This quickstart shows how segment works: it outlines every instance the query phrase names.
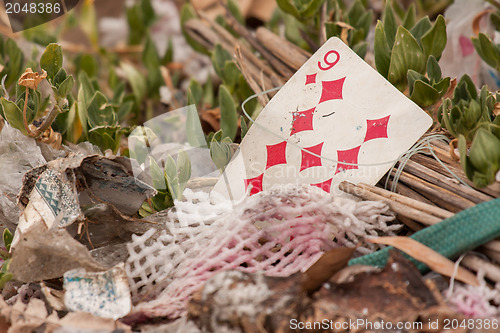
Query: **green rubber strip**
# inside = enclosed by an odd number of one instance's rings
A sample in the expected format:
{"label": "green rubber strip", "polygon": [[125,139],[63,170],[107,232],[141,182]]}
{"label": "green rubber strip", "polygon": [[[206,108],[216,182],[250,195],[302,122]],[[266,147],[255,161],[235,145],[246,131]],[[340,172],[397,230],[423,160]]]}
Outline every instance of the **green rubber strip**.
{"label": "green rubber strip", "polygon": [[[425,228],[417,232],[409,237],[427,246],[446,257],[451,259],[455,259],[460,255],[492,240],[500,236],[500,199],[495,199],[477,205],[460,212],[451,217],[431,226]],[[387,247],[382,250],[350,260],[348,265],[353,265],[357,264],[384,267],[389,257],[389,252],[392,247]],[[407,256],[417,267],[423,273],[428,271],[428,267],[421,262]]]}

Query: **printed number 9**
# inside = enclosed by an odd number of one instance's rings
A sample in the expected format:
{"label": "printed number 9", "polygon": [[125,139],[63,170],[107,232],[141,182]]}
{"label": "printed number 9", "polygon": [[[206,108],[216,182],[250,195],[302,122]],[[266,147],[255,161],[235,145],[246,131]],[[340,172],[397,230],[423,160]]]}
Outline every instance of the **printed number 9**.
{"label": "printed number 9", "polygon": [[[324,67],[320,61],[318,61],[318,65],[319,69],[324,71],[328,70],[332,68],[337,64],[340,59],[340,55],[337,51],[333,50],[327,52],[324,57],[324,62],[327,66]],[[328,59],[329,55],[332,54],[333,52],[336,56],[336,58],[334,62],[330,62]]]}

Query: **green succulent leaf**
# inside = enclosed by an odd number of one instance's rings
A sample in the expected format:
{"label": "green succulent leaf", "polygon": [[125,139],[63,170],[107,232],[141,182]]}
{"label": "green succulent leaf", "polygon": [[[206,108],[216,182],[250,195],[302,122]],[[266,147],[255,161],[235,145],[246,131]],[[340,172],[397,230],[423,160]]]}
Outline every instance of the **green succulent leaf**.
{"label": "green succulent leaf", "polygon": [[[301,17],[305,19],[306,19],[310,18],[316,14],[321,6],[324,2],[326,0],[313,0],[303,1],[299,0],[302,4],[301,8],[300,6],[299,8]],[[296,0],[294,1],[297,2]]]}
{"label": "green succulent leaf", "polygon": [[186,126],[186,130],[188,142],[192,147],[201,147],[206,146],[206,142],[201,125],[196,106],[194,105],[187,106]]}
{"label": "green succulent leaf", "polygon": [[458,140],[458,147],[460,155],[460,160],[462,168],[464,172],[469,179],[473,179],[474,170],[474,166],[473,166],[468,158],[467,149],[467,142],[464,136],[463,135],[459,135]]}
{"label": "green succulent leaf", "polygon": [[277,0],[277,3],[280,9],[285,13],[293,15],[295,18],[300,19],[301,19],[299,10],[298,10],[290,0]]}
{"label": "green succulent leaf", "polygon": [[61,68],[56,74],[54,77],[53,82],[52,82],[55,87],[59,87],[62,82],[67,79],[68,76],[67,73],[64,68]]}
{"label": "green succulent leaf", "polygon": [[490,16],[491,23],[494,25],[496,31],[500,31],[500,16],[497,11],[496,13],[491,13]]}
{"label": "green succulent leaf", "polygon": [[3,112],[9,124],[13,127],[19,130],[26,135],[28,134],[24,126],[23,122],[23,118],[22,111],[15,103],[8,100],[3,97],[0,97],[0,102],[2,106]]}
{"label": "green succulent leaf", "polygon": [[482,59],[489,65],[494,68],[500,68],[500,51],[494,43],[483,33],[479,33],[479,37],[471,39],[476,50]]}
{"label": "green succulent leaf", "polygon": [[353,46],[352,49],[360,58],[364,58],[366,55],[368,47],[368,43],[366,42],[360,42]]}
{"label": "green succulent leaf", "polygon": [[179,182],[183,187],[184,188],[189,180],[191,176],[191,163],[188,155],[185,151],[181,150],[178,155],[177,160],[177,169]]}
{"label": "green succulent leaf", "polygon": [[469,101],[473,99],[477,99],[477,90],[474,83],[470,77],[465,73],[457,84],[457,87],[454,92],[453,101],[454,104],[458,104],[460,100]]}
{"label": "green succulent leaf", "polygon": [[439,60],[447,42],[446,25],[444,17],[441,15],[439,15],[434,24],[432,28],[422,36],[421,41],[422,48],[426,57],[433,55],[437,60]]}
{"label": "green succulent leaf", "polygon": [[400,26],[397,32],[396,38],[392,52],[388,76],[389,81],[401,90],[404,90],[406,83],[407,73],[409,69],[415,70],[417,72],[421,73],[425,70],[426,62],[423,52],[415,39],[404,27]]}
{"label": "green succulent leaf", "polygon": [[203,89],[201,85],[195,79],[191,79],[189,86],[189,89],[193,98],[194,101],[193,102],[197,105],[201,105],[203,98]]}
{"label": "green succulent leaf", "polygon": [[47,74],[48,79],[52,80],[54,77],[62,67],[63,61],[63,56],[61,46],[54,43],[50,43],[47,47],[42,55],[40,60],[40,64],[41,68],[45,70]]}
{"label": "green succulent leaf", "polygon": [[9,38],[4,44],[4,48],[3,53],[9,58],[8,62],[4,63],[5,67],[0,74],[0,80],[4,78],[5,75],[7,75],[5,82],[5,86],[8,87],[17,82],[18,78],[20,77],[24,70],[24,55],[21,50],[17,45],[15,41]]}
{"label": "green succulent leaf", "polygon": [[243,15],[237,3],[233,0],[228,0],[227,5],[230,12],[233,16],[240,24],[244,25],[245,20]]}
{"label": "green succulent leaf", "polygon": [[165,178],[164,173],[156,161],[152,156],[149,156],[150,175],[151,177],[152,182],[152,186],[157,190],[162,191],[166,191],[167,189],[166,179]]}
{"label": "green succulent leaf", "polygon": [[220,44],[216,44],[212,55],[212,61],[214,68],[214,69],[219,77],[223,78],[224,76],[224,68],[227,62],[232,60],[231,56],[228,51],[225,50]]}
{"label": "green succulent leaf", "polygon": [[61,97],[66,97],[71,91],[74,85],[75,81],[72,75],[70,75],[61,83],[58,89],[58,95]]}
{"label": "green succulent leaf", "polygon": [[121,67],[124,71],[126,75],[131,87],[135,97],[137,105],[141,105],[142,102],[147,92],[147,85],[145,77],[132,65],[128,63],[122,62]]}
{"label": "green succulent leaf", "polygon": [[225,141],[219,142],[213,137],[210,146],[210,153],[212,160],[218,169],[222,172],[227,164],[228,164],[231,158],[231,152],[230,143]]}
{"label": "green succulent leaf", "polygon": [[416,21],[416,10],[415,5],[416,4],[412,3],[406,12],[405,16],[403,19],[403,21],[402,26],[409,30],[415,25]]}
{"label": "green succulent leaf", "polygon": [[375,62],[377,70],[380,74],[386,78],[388,77],[389,70],[391,58],[391,50],[388,45],[384,29],[384,24],[380,21],[378,21],[376,26],[375,33],[374,50]]}
{"label": "green succulent leaf", "polygon": [[113,108],[106,97],[99,91],[96,92],[89,105],[87,110],[88,114],[88,121],[91,127],[104,126],[114,126],[117,122],[117,118]]}
{"label": "green succulent leaf", "polygon": [[432,54],[428,59],[426,68],[427,74],[429,78],[431,84],[433,84],[436,82],[440,81],[442,77],[442,73],[439,65],[436,59]]}
{"label": "green succulent leaf", "polygon": [[192,48],[198,52],[208,55],[209,54],[208,50],[189,35],[184,28],[187,21],[191,19],[198,18],[193,8],[189,3],[185,3],[182,8],[180,17],[182,33],[187,42]]}
{"label": "green succulent leaf", "polygon": [[78,114],[82,127],[83,132],[87,138],[88,134],[88,107],[95,93],[95,90],[87,74],[84,71],[80,72],[78,77],[80,85],[78,93],[77,102],[78,109],[77,107]]}
{"label": "green succulent leaf", "polygon": [[234,61],[230,60],[232,61],[226,61],[223,72],[224,73],[222,77],[225,85],[228,87],[232,88],[233,90],[236,89],[236,84],[237,86],[238,79],[241,74],[240,71],[234,62]]}
{"label": "green succulent leaf", "polygon": [[397,30],[398,30],[398,26],[396,22],[396,19],[393,8],[392,9],[391,1],[387,1],[386,4],[383,17],[383,22],[385,35],[389,48],[392,49],[395,42]]}
{"label": "green succulent leaf", "polygon": [[6,248],[8,252],[9,250],[10,252],[10,248],[13,240],[13,236],[9,229],[7,228],[5,228],[3,234],[3,241]]}
{"label": "green succulent leaf", "polygon": [[445,96],[444,95],[448,90],[450,86],[451,79],[448,77],[443,79],[437,83],[433,85],[433,88],[437,90],[440,96],[441,97]]}
{"label": "green succulent leaf", "polygon": [[219,98],[221,118],[220,121],[221,128],[225,136],[226,136],[234,140],[236,136],[237,132],[237,125],[238,115],[236,109],[236,105],[228,89],[222,84],[219,89]]}
{"label": "green succulent leaf", "polygon": [[[469,153],[469,158],[474,168],[484,174],[491,174],[500,167],[500,140],[490,132],[483,128],[479,128],[472,142]],[[493,181],[494,175],[492,175],[491,183]]]}
{"label": "green succulent leaf", "polygon": [[248,131],[248,126],[243,116],[240,116],[241,135],[241,140],[243,140],[245,136]]}
{"label": "green succulent leaf", "polygon": [[415,103],[424,108],[435,104],[440,97],[438,91],[428,84],[420,80],[415,82],[413,92],[410,97]]}
{"label": "green succulent leaf", "polygon": [[432,24],[428,16],[426,16],[421,19],[410,29],[410,33],[412,34],[419,44],[420,46],[422,36],[423,36],[432,28]]}
{"label": "green succulent leaf", "polygon": [[103,152],[109,149],[114,153],[116,153],[119,147],[121,134],[120,134],[117,127],[107,126],[97,126],[89,130],[89,141],[100,148]]}
{"label": "green succulent leaf", "polygon": [[419,80],[425,82],[425,83],[429,83],[428,79],[422,74],[410,69],[407,74],[408,80],[409,92],[410,96],[412,95],[415,83],[415,82]]}
{"label": "green succulent leaf", "polygon": [[179,183],[177,167],[176,168],[175,162],[171,155],[169,155],[166,160],[165,173],[166,178],[169,191],[173,199],[177,199],[178,200],[182,198],[182,193],[180,193],[180,185]]}

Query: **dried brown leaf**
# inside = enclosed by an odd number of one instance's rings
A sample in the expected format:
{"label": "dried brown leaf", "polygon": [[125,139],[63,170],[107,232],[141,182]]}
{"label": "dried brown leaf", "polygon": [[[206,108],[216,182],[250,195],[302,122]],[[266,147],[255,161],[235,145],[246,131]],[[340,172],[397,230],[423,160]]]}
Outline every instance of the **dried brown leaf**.
{"label": "dried brown leaf", "polygon": [[[379,244],[390,245],[406,253],[415,259],[425,264],[433,270],[443,275],[450,277],[453,275],[455,268],[455,263],[432,249],[409,237],[395,236],[390,236],[386,237],[382,237],[366,240],[369,242]],[[478,286],[479,283],[475,275],[469,271],[461,267],[458,267],[455,279],[474,286]]]}
{"label": "dried brown leaf", "polygon": [[47,73],[46,71],[42,69],[42,74],[36,73],[38,72],[33,72],[31,68],[27,68],[18,81],[19,86],[24,86],[34,90],[37,88],[41,81],[47,77]]}
{"label": "dried brown leaf", "polygon": [[495,10],[491,8],[489,8],[477,13],[472,22],[472,29],[475,36],[478,36],[480,32],[480,26],[481,20],[485,15],[496,12],[495,11]]}
{"label": "dried brown leaf", "polygon": [[500,102],[498,102],[494,104],[493,114],[496,116],[500,115]]}
{"label": "dried brown leaf", "polygon": [[337,248],[325,253],[304,273],[302,281],[302,289],[306,292],[310,293],[315,291],[318,289],[336,273],[346,266],[356,248]]}

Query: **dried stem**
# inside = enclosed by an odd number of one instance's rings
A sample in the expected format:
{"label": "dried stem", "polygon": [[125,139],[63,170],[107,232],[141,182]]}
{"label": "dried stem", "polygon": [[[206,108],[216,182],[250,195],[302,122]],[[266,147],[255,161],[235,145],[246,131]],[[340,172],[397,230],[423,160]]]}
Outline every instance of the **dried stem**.
{"label": "dried stem", "polygon": [[36,133],[31,132],[31,130],[28,125],[27,122],[27,108],[29,93],[29,89],[30,88],[26,87],[25,100],[23,111],[23,124],[29,136],[33,137],[36,136]]}
{"label": "dried stem", "polygon": [[42,135],[52,124],[57,116],[59,114],[63,112],[60,107],[58,102],[56,98],[56,102],[54,106],[42,124],[36,131],[34,134],[34,137],[38,137]]}

